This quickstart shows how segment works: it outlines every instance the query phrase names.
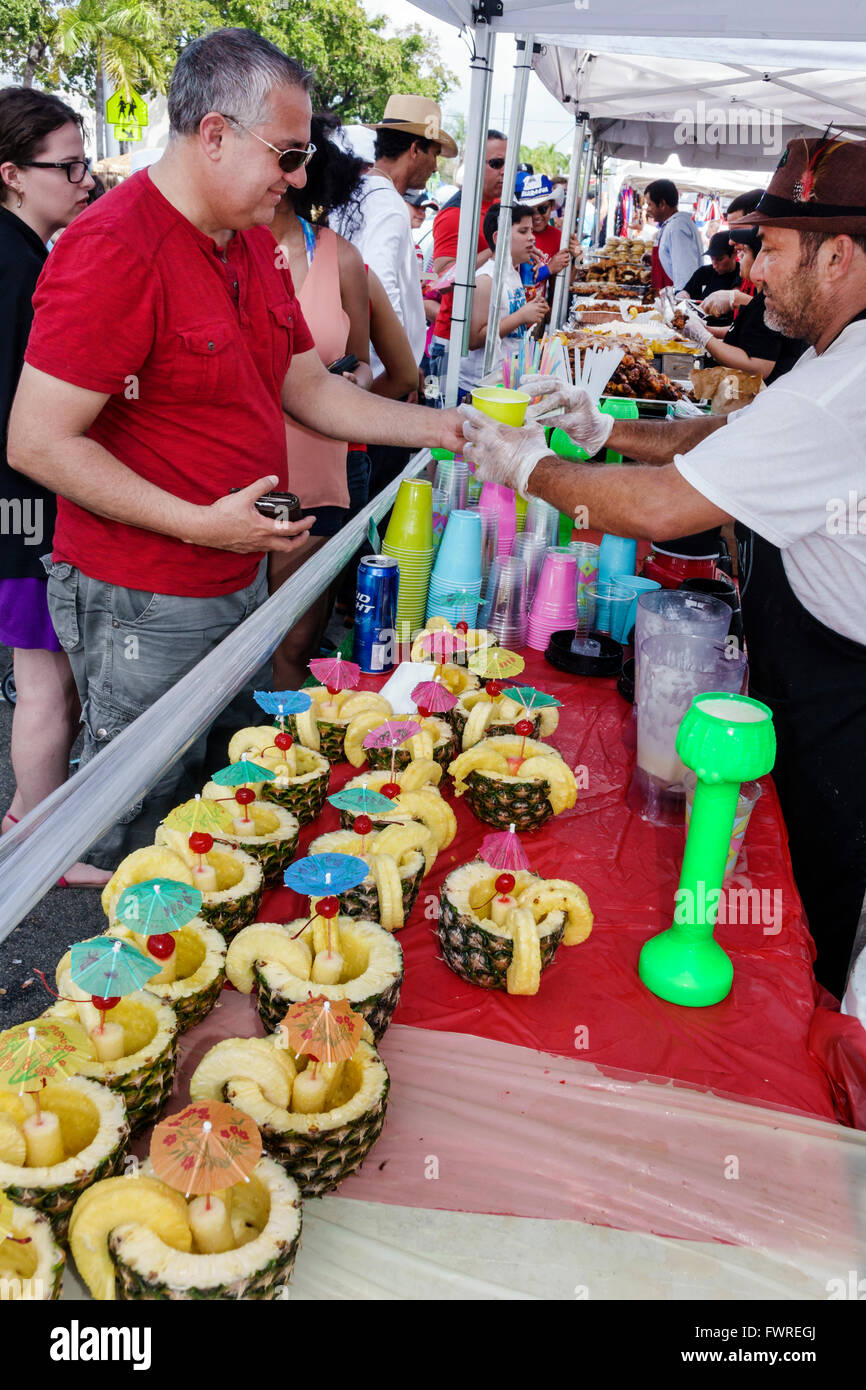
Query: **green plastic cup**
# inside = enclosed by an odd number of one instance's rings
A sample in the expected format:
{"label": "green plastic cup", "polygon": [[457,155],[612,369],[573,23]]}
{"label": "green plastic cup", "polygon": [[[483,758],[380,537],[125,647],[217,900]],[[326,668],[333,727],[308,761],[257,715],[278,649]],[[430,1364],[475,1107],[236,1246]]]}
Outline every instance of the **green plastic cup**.
{"label": "green plastic cup", "polygon": [[403,551],[433,552],[432,496],[432,485],[428,480],[414,479],[404,479],[400,485],[384,540],[385,545]]}
{"label": "green plastic cup", "polygon": [[[639,419],[639,413],[636,401],[631,399],[611,399],[603,402],[600,408],[602,412],[616,419]],[[608,449],[605,456],[605,462],[621,464],[624,456],[618,452]]]}

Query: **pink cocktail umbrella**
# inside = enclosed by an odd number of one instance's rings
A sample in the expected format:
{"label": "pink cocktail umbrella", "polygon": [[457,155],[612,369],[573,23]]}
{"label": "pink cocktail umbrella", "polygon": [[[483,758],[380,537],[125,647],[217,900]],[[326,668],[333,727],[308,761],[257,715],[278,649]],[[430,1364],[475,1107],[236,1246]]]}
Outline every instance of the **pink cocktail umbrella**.
{"label": "pink cocktail umbrella", "polygon": [[426,633],[421,638],[422,650],[436,661],[437,665],[452,659],[455,655],[467,651],[467,643],[462,634],[444,629],[437,629]]}
{"label": "pink cocktail umbrella", "polygon": [[385,748],[391,750],[391,767],[390,774],[392,783],[395,775],[395,750],[409,739],[421,732],[421,725],[409,719],[403,721],[397,720],[386,720],[368,733],[363,740],[363,746],[369,748]]}
{"label": "pink cocktail umbrella", "polygon": [[453,709],[457,702],[457,697],[437,680],[420,682],[411,692],[411,698],[415,703],[422,717],[444,713]]}
{"label": "pink cocktail umbrella", "polygon": [[504,871],[521,870],[528,870],[530,866],[528,857],[512,824],[507,831],[486,835],[482,841],[479,852],[481,858],[493,867]]}
{"label": "pink cocktail umbrella", "polygon": [[330,694],[335,694],[339,691],[356,688],[360,678],[360,667],[354,663],[346,660],[338,653],[335,657],[315,658],[309,662],[309,668],[314,677],[327,687]]}

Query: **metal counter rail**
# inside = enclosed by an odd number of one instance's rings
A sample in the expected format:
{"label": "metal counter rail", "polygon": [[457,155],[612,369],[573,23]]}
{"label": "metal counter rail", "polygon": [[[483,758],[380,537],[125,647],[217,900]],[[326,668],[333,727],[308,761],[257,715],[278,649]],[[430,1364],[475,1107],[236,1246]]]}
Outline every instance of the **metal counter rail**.
{"label": "metal counter rail", "polygon": [[0,941],[4,940],[69,866],[152,786],[202,732],[263,662],[269,658],[284,635],[364,543],[370,518],[380,519],[394,499],[402,478],[418,475],[432,459],[428,450],[422,450],[411,458],[402,474],[381,492],[254,613],[157,702],[0,840]]}

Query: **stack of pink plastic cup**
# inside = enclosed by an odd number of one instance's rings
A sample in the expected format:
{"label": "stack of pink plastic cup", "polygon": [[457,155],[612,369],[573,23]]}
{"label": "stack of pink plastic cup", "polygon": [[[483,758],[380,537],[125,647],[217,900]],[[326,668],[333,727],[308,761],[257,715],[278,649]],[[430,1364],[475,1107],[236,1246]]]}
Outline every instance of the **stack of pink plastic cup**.
{"label": "stack of pink plastic cup", "polygon": [[526,643],[530,648],[540,651],[546,650],[552,633],[559,630],[575,630],[577,620],[576,599],[577,557],[565,548],[551,548],[545,555],[529,614]]}
{"label": "stack of pink plastic cup", "polygon": [[487,481],[482,486],[479,504],[480,509],[495,513],[498,517],[497,530],[497,555],[502,556],[510,556],[516,533],[516,507],[514,491],[506,486]]}

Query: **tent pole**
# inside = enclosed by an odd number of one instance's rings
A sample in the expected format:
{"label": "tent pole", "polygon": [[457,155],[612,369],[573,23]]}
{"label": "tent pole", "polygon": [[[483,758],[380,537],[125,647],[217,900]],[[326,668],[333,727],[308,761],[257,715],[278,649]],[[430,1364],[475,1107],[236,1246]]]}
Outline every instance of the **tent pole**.
{"label": "tent pole", "polygon": [[[589,113],[579,111],[575,116],[575,128],[568,188],[564,207],[560,248],[568,248],[571,236],[575,228],[575,213],[578,189],[582,169],[590,169],[591,145],[587,151],[587,162],[584,161],[584,143],[589,121]],[[567,312],[570,271],[566,269],[557,276],[554,287],[554,294],[549,326],[551,332],[561,327]],[[584,177],[584,189],[587,185],[588,177]]]}
{"label": "tent pole", "polygon": [[497,236],[497,240],[485,345],[482,376],[489,374],[493,368],[499,336],[499,307],[506,266],[511,264],[510,248],[512,212],[516,174],[525,110],[529,75],[532,67],[534,36],[529,34],[516,39],[517,53],[506,159]]}
{"label": "tent pole", "polygon": [[600,147],[597,152],[596,167],[596,200],[593,230],[593,244],[598,246],[600,223],[600,217],[602,200],[604,157],[604,150]]}
{"label": "tent pole", "polygon": [[486,140],[492,83],[495,35],[486,23],[472,29],[476,49],[471,64],[471,80],[467,129],[470,138],[467,144],[460,215],[445,395],[445,406],[454,406],[457,400],[460,362],[467,345],[477,247]]}

